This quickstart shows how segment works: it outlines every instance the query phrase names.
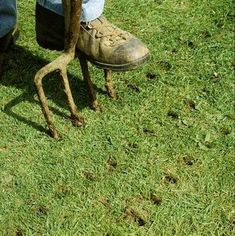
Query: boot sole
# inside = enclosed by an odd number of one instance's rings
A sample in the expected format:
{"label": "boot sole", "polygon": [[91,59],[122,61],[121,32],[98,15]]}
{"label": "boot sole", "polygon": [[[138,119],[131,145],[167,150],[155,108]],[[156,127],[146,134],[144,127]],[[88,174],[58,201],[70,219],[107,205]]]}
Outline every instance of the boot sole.
{"label": "boot sole", "polygon": [[129,62],[131,63],[121,64],[110,64],[102,62],[95,60],[92,58],[83,53],[82,53],[89,62],[90,62],[99,68],[104,69],[110,70],[118,72],[120,71],[121,72],[133,70],[137,68],[143,64],[150,58],[150,54],[147,54],[144,56],[135,61]]}

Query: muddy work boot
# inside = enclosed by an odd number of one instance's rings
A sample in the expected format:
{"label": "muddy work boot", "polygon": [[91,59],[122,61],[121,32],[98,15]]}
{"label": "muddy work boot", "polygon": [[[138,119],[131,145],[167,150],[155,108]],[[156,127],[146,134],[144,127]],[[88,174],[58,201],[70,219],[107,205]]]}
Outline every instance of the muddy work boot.
{"label": "muddy work boot", "polygon": [[0,76],[2,75],[3,71],[3,67],[4,59],[6,51],[10,48],[10,46],[14,44],[19,35],[19,32],[17,27],[16,27],[13,29],[3,37],[1,38],[0,39]]}
{"label": "muddy work boot", "polygon": [[[82,52],[88,60],[99,67],[116,71],[124,71],[133,69],[144,63],[149,57],[149,51],[145,45],[138,39],[131,34],[120,29],[107,21],[105,17],[102,16],[90,22],[80,24],[81,28],[80,35],[77,45],[77,50]],[[37,41],[40,46],[54,50],[63,50],[64,46],[64,18],[61,16],[37,4],[36,9],[36,25]]]}

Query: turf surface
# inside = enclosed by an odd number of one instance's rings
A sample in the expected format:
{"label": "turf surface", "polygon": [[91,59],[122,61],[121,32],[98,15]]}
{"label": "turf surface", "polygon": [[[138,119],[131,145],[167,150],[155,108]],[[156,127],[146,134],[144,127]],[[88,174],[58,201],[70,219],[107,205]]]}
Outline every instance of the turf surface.
{"label": "turf surface", "polygon": [[91,66],[92,75],[96,88],[98,99],[104,110],[101,114],[91,111],[86,88],[81,78],[81,72],[77,62],[70,65],[69,70],[70,82],[78,108],[87,121],[84,128],[75,128],[65,116],[69,114],[61,84],[56,74],[50,75],[44,83],[56,126],[63,138],[58,142],[49,137],[34,88],[33,77],[37,70],[58,56],[58,52],[53,52],[40,48],[35,41],[34,18],[34,0],[23,0],[18,2],[21,35],[16,46],[9,51],[4,75],[0,82],[0,235],[233,235],[235,221],[234,198],[234,124],[235,120],[234,101],[234,2],[229,0],[181,0],[127,0],[107,0],[105,14],[110,21],[138,36],[147,44],[151,52],[151,59],[148,64],[136,71],[124,73],[117,73],[113,75],[119,97],[119,101],[112,101],[105,95],[103,72]]}

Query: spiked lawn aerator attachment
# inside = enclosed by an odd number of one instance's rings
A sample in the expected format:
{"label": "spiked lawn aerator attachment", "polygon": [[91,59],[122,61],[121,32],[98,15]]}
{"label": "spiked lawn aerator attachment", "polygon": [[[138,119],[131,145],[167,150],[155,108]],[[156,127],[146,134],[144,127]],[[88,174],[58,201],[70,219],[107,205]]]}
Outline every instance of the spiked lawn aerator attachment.
{"label": "spiked lawn aerator attachment", "polygon": [[50,113],[45,94],[43,88],[42,83],[42,79],[48,74],[54,71],[58,70],[62,79],[64,86],[67,99],[71,114],[71,119],[73,124],[77,126],[83,126],[84,120],[78,112],[77,108],[74,102],[73,98],[69,84],[67,73],[67,66],[75,57],[75,49],[76,45],[79,35],[80,25],[76,23],[80,21],[81,10],[81,6],[82,0],[63,0],[64,13],[65,19],[65,45],[64,52],[56,59],[52,62],[48,64],[37,72],[34,79],[39,99],[41,104],[42,110],[48,126],[49,130],[51,134],[55,139],[59,139],[59,135],[54,126],[51,118]]}

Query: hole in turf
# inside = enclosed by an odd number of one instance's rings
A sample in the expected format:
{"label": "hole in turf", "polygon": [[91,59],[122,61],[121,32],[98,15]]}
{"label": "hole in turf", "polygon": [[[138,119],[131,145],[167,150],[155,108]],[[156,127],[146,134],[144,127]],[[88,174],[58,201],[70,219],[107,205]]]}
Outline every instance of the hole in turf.
{"label": "hole in turf", "polygon": [[12,235],[15,236],[23,236],[23,232],[19,229],[18,229],[14,230],[14,231]]}
{"label": "hole in turf", "polygon": [[178,53],[178,50],[175,48],[174,47],[171,51],[172,54],[174,54]]}
{"label": "hole in turf", "polygon": [[164,0],[154,0],[154,2],[158,5],[159,5],[163,4]]}
{"label": "hole in turf", "polygon": [[108,199],[105,197],[101,197],[103,196],[99,197],[98,196],[97,201],[107,208],[111,208],[110,202],[109,199]]}
{"label": "hole in turf", "polygon": [[213,148],[214,147],[214,143],[209,141],[205,141],[204,144],[204,146],[208,148],[209,149]]}
{"label": "hole in turf", "polygon": [[117,162],[116,158],[110,157],[109,158],[107,161],[107,164],[109,168],[113,169],[117,168]]}
{"label": "hole in turf", "polygon": [[195,162],[195,161],[191,156],[187,155],[184,155],[186,156],[182,156],[184,157],[182,158],[184,163],[187,165],[192,166]]}
{"label": "hole in turf", "polygon": [[165,71],[167,71],[171,70],[173,66],[168,62],[166,61],[158,61],[157,63],[160,68]]}
{"label": "hole in turf", "polygon": [[177,184],[178,180],[176,177],[169,173],[164,173],[163,179],[167,182],[173,184]]}
{"label": "hole in turf", "polygon": [[150,135],[151,136],[157,136],[156,132],[147,128],[143,128],[143,132],[146,134]]}
{"label": "hole in turf", "polygon": [[137,149],[139,148],[139,145],[136,143],[129,143],[128,145],[130,148]]}
{"label": "hole in turf", "polygon": [[144,226],[146,223],[142,218],[138,217],[137,220],[137,224],[140,226]]}
{"label": "hole in turf", "polygon": [[34,206],[33,209],[35,213],[39,216],[46,216],[48,211],[48,208],[42,205],[38,205],[40,206]]}
{"label": "hole in turf", "polygon": [[145,219],[144,220],[143,216],[141,216],[139,212],[138,212],[132,208],[130,207],[126,207],[124,211],[125,217],[126,218],[128,218],[132,220],[137,223],[137,225],[142,227],[143,226],[147,223]]}
{"label": "hole in turf", "polygon": [[193,99],[185,98],[184,101],[185,104],[190,108],[195,110],[196,109],[196,105],[195,101],[191,100]]}
{"label": "hole in turf", "polygon": [[232,217],[231,223],[234,227],[235,225],[235,216],[233,219]]}
{"label": "hole in turf", "polygon": [[202,34],[202,38],[203,37],[206,39],[212,37],[211,33],[208,31],[204,31],[200,34]]}
{"label": "hole in turf", "polygon": [[195,44],[190,40],[188,40],[187,39],[186,44],[189,48],[195,48]]}
{"label": "hole in turf", "polygon": [[146,74],[146,78],[150,80],[152,80],[156,79],[156,74],[151,72],[149,72]]}
{"label": "hole in turf", "polygon": [[140,89],[137,85],[128,83],[127,86],[128,88],[135,92],[139,93],[140,91]]}
{"label": "hole in turf", "polygon": [[222,134],[227,135],[229,135],[232,131],[230,127],[222,127],[221,130]]}
{"label": "hole in turf", "polygon": [[60,185],[56,187],[55,193],[56,197],[61,198],[63,198],[71,192],[71,190],[68,186],[64,185]]}
{"label": "hole in turf", "polygon": [[168,111],[167,115],[169,116],[167,117],[170,117],[174,119],[179,119],[179,115],[177,111],[173,110],[169,110],[171,111]]}
{"label": "hole in turf", "polygon": [[151,193],[150,198],[151,202],[155,205],[159,205],[157,206],[161,205],[162,201],[161,197],[160,197],[157,195],[153,193]]}
{"label": "hole in turf", "polygon": [[94,173],[89,171],[85,171],[84,170],[83,175],[87,180],[94,181],[96,180],[96,177]]}

